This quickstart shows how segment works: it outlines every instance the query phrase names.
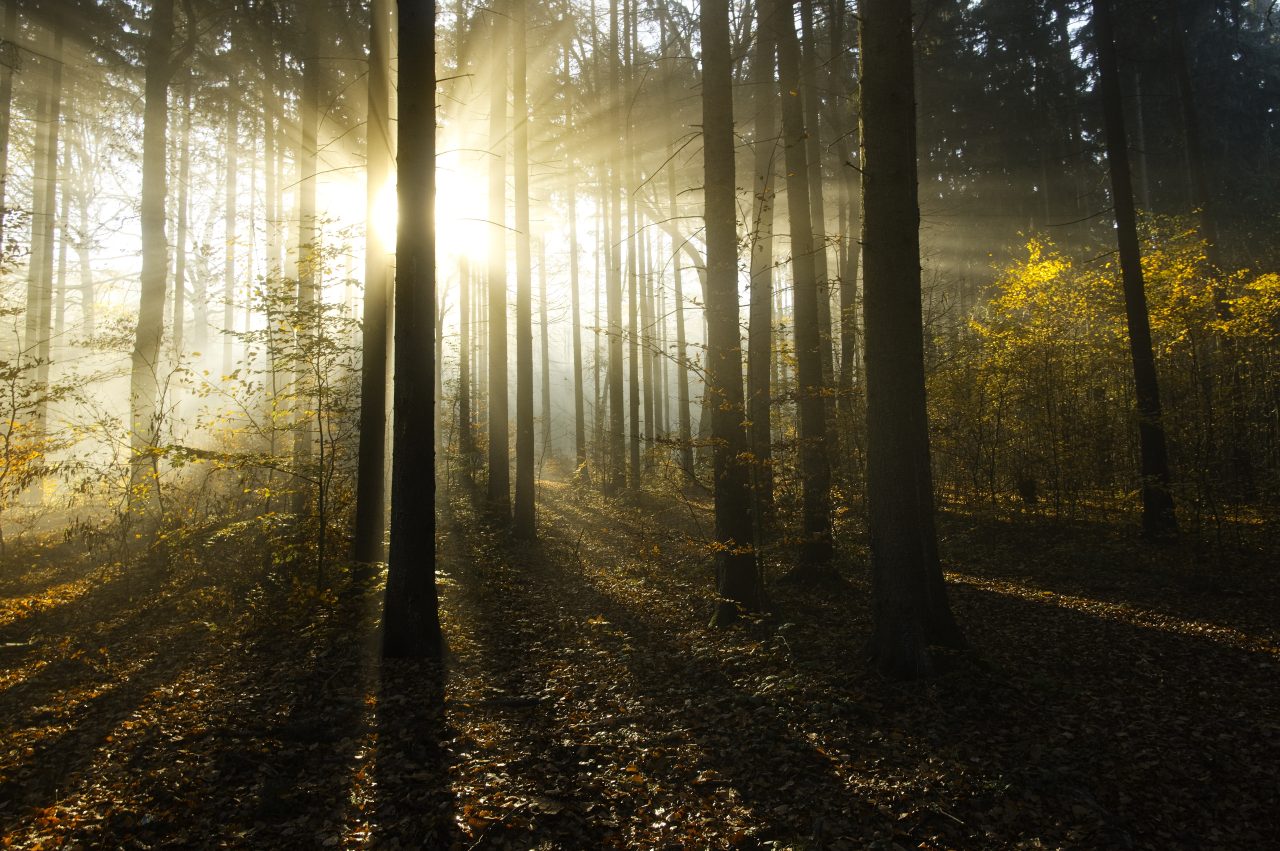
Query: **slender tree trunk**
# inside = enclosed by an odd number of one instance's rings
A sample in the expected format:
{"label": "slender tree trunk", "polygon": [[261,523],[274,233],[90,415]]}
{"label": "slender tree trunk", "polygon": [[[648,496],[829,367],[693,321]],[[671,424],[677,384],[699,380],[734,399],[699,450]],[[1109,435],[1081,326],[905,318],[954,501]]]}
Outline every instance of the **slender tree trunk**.
{"label": "slender tree trunk", "polygon": [[761,516],[756,519],[763,524],[773,515],[773,477],[772,456],[770,364],[773,340],[773,228],[775,193],[775,162],[778,144],[777,110],[778,90],[774,75],[776,67],[775,26],[772,16],[773,0],[758,0],[756,52],[753,65],[755,118],[753,214],[750,267],[750,296],[748,362],[748,418],[750,422],[751,450],[756,465],[755,490]]}
{"label": "slender tree trunk", "polygon": [[226,160],[223,291],[223,375],[229,375],[233,370],[233,350],[235,278],[237,223],[238,130],[238,109],[234,100],[227,99],[227,122],[225,130],[225,156]]}
{"label": "slender tree trunk", "polygon": [[470,298],[472,279],[470,263],[465,256],[459,259],[458,277],[459,281],[459,344],[458,415],[459,453],[461,457],[464,473],[470,481],[473,455],[475,450],[473,428],[474,422],[472,409],[471,332],[472,320]]}
{"label": "slender tree trunk", "polygon": [[962,646],[963,641],[948,606],[937,550],[924,383],[911,10],[907,0],[862,0],[860,8],[862,162],[864,166],[864,293],[868,435],[867,493],[870,525],[874,628],[867,653],[875,666],[887,676],[910,678],[931,672],[933,664],[928,645]]}
{"label": "slender tree trunk", "polygon": [[182,350],[186,310],[185,303],[186,292],[189,203],[191,112],[191,92],[190,73],[184,78],[182,104],[183,111],[181,137],[179,145],[179,160],[176,241],[174,266],[173,329],[173,349],[176,355],[180,355]]}
{"label": "slender tree trunk", "polygon": [[543,456],[554,451],[552,444],[552,424],[549,337],[548,305],[547,300],[547,260],[544,240],[540,237],[539,242],[539,313],[541,369],[541,452]]}
{"label": "slender tree trunk", "polygon": [[1177,524],[1169,483],[1170,479],[1157,376],[1153,352],[1137,231],[1117,63],[1110,0],[1093,0],[1094,22],[1096,32],[1100,83],[1107,148],[1131,356],[1134,370],[1141,458],[1143,525],[1148,534],[1158,536],[1176,534]]}
{"label": "slender tree trunk", "polygon": [[[861,204],[861,176],[855,158],[856,134],[850,120],[850,126],[837,128],[842,132],[840,172],[845,223],[841,233],[841,244],[838,251],[841,258],[839,287],[841,354],[837,390],[838,407],[845,423],[851,423],[853,415],[853,398],[854,386],[858,379],[858,322],[857,283],[861,250],[859,215]],[[842,2],[833,2],[832,43],[832,76],[838,86],[843,86],[846,80],[845,61],[845,16]],[[851,457],[852,453],[846,450],[843,457]]]}
{"label": "slender tree trunk", "polygon": [[90,258],[91,242],[90,212],[91,186],[92,178],[82,136],[78,147],[80,170],[77,176],[77,204],[79,216],[78,223],[77,253],[79,264],[79,286],[83,328],[85,336],[90,339],[96,334],[96,327],[94,301],[95,296],[93,271]]}
{"label": "slender tree trunk", "polygon": [[58,253],[56,273],[53,336],[54,345],[60,348],[64,346],[65,319],[67,288],[67,265],[70,200],[69,184],[71,149],[69,134],[65,134],[61,142],[62,152],[61,165],[59,169],[59,191],[57,221]]}
{"label": "slender tree trunk", "polygon": [[[394,4],[389,0],[373,0],[371,10],[367,121],[367,169],[364,290],[362,322],[362,360],[360,422],[355,525],[352,555],[357,562],[372,563],[382,558],[384,526],[387,365],[387,301],[391,270],[387,258],[388,249],[378,228],[378,207],[391,176],[393,157],[389,115],[390,97],[390,42],[394,19]],[[465,320],[463,356],[465,362]],[[273,187],[267,187],[268,200]]]}
{"label": "slender tree trunk", "polygon": [[578,175],[573,163],[571,148],[574,136],[573,123],[574,114],[573,85],[570,68],[570,42],[566,41],[564,52],[564,69],[563,90],[565,98],[566,158],[568,164],[567,177],[571,313],[571,323],[574,395],[574,431],[575,467],[581,467],[587,460],[581,326],[578,235],[577,226],[577,201],[576,188]]}
{"label": "slender tree trunk", "polygon": [[489,158],[489,216],[490,222],[488,290],[489,296],[489,350],[488,355],[489,403],[488,500],[492,513],[506,520],[511,515],[507,352],[507,268],[505,227],[506,217],[505,195],[507,130],[507,51],[510,37],[506,14],[506,4],[498,2],[491,17],[490,99]]}
{"label": "slender tree trunk", "polygon": [[[0,62],[0,256],[8,256],[9,252],[5,237],[7,205],[7,188],[9,173],[9,151],[12,116],[13,77],[14,68],[7,62]],[[3,39],[11,44],[17,31],[17,0],[9,0],[5,5],[3,24]],[[5,59],[16,59],[16,48],[10,48],[13,52],[12,57],[6,56]]]}
{"label": "slender tree trunk", "polygon": [[[820,303],[826,288],[821,287],[815,262],[821,253],[815,246],[811,220],[813,210],[809,195],[806,131],[800,98],[793,94],[783,98],[782,121],[787,179],[788,217],[791,232],[798,406],[799,410],[799,443],[803,499],[802,540],[790,578],[806,581],[828,574],[833,553],[830,500],[830,464],[822,348],[830,343],[822,339]],[[800,59],[790,0],[775,0],[780,90],[785,93],[798,93]]]}
{"label": "slender tree trunk", "polygon": [[390,547],[385,602],[382,654],[386,657],[439,658],[445,649],[438,616],[438,596],[435,579],[434,460],[432,449],[434,354],[431,347],[436,319],[434,206],[435,136],[434,3],[421,0],[399,0],[399,42],[415,48],[401,52],[399,68],[398,181],[399,215],[395,288],[395,384],[394,391]]}
{"label": "slender tree trunk", "polygon": [[[675,144],[669,141],[667,148],[667,190],[671,223],[671,260],[673,273],[673,308],[676,328],[675,359],[677,383],[677,417],[679,465],[686,479],[692,479],[694,471],[694,459],[685,321],[682,269],[679,259],[680,249],[678,237],[679,208],[675,167]],[[659,3],[659,18],[664,55],[671,57],[674,38],[664,3]],[[664,76],[664,92],[668,101],[674,99],[670,73]]]}
{"label": "slender tree trunk", "polygon": [[[622,270],[621,169],[624,157],[623,139],[625,111],[622,101],[621,68],[616,62],[609,80],[614,123],[612,130],[614,154],[611,165],[608,279],[607,283],[608,347],[609,443],[606,493],[617,493],[626,486],[625,434],[626,427],[623,394]],[[620,57],[618,2],[610,3],[610,57]]]}
{"label": "slender tree trunk", "polygon": [[[310,345],[306,338],[320,333],[317,324],[323,270],[319,243],[320,235],[317,223],[318,135],[321,105],[321,69],[319,24],[313,15],[308,17],[304,35],[306,54],[303,58],[302,89],[299,105],[299,122],[300,126],[298,200],[299,221],[297,250],[298,268],[297,308],[303,319],[297,344],[301,346]],[[302,408],[294,424],[293,466],[295,470],[306,476],[313,465],[315,433],[313,417],[305,414],[306,409],[320,409],[315,403],[316,388],[300,383],[301,375],[295,377],[298,401]],[[312,491],[300,482],[293,499],[293,513],[300,515],[308,513]]]}
{"label": "slender tree trunk", "polygon": [[[677,404],[678,437],[679,445],[679,464],[687,479],[692,479],[694,471],[694,452],[692,428],[690,388],[682,269],[675,240],[673,236],[673,296],[676,332]],[[671,216],[674,222],[679,214],[674,163],[668,162],[668,188]]]}
{"label": "slender tree trunk", "polygon": [[532,286],[529,204],[528,102],[526,92],[526,0],[515,0],[512,4],[513,47],[514,153],[514,189],[516,244],[516,363],[517,379],[516,402],[516,475],[513,531],[517,538],[530,539],[535,538],[535,445],[533,397]]}
{"label": "slender tree trunk", "polygon": [[627,183],[627,261],[626,270],[628,293],[628,383],[629,469],[628,484],[631,491],[638,492],[641,488],[642,477],[641,462],[641,423],[638,280],[637,254],[639,245],[636,188],[639,184],[630,113],[630,99],[634,97],[635,73],[633,64],[635,36],[635,0],[624,0],[623,62],[626,75],[625,102],[620,104],[623,109],[622,122],[624,143],[626,147],[624,172]]}
{"label": "slender tree trunk", "polygon": [[154,506],[156,481],[144,488],[144,478],[151,469],[158,438],[157,398],[166,289],[167,243],[165,231],[167,185],[166,164],[168,104],[168,88],[172,72],[170,56],[174,29],[174,0],[158,0],[152,7],[145,71],[141,203],[141,258],[139,311],[131,362],[131,500],[142,488],[148,495],[143,501]]}
{"label": "slender tree trunk", "polygon": [[727,0],[704,0],[701,7],[705,219],[707,248],[706,309],[708,320],[708,395],[714,402],[713,409],[715,533],[718,544],[715,560],[718,602],[711,625],[723,626],[737,619],[742,610],[757,611],[762,604],[754,541],[748,466],[743,459],[747,449],[744,419],[741,340],[737,286],[737,238],[731,66]]}
{"label": "slender tree trunk", "polygon": [[829,266],[828,262],[823,179],[820,110],[821,95],[818,82],[817,42],[813,20],[813,0],[800,0],[803,43],[800,55],[800,87],[804,118],[806,158],[817,295],[819,346],[824,392],[823,399],[825,426],[827,433],[829,460],[839,457],[839,433],[834,427],[835,397],[824,390],[835,387]]}
{"label": "slender tree trunk", "polygon": [[[640,301],[640,334],[641,380],[643,395],[643,413],[644,421],[643,432],[644,448],[647,454],[654,444],[655,434],[654,429],[655,411],[653,353],[654,349],[652,331],[654,322],[648,250],[648,240],[645,228],[633,237],[638,244],[638,269]],[[648,461],[646,456],[645,466],[647,470]]]}

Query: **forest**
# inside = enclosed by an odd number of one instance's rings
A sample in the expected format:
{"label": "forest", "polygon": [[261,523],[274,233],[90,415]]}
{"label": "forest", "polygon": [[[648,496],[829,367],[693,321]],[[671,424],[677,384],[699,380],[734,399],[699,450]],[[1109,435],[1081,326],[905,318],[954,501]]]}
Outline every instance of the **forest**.
{"label": "forest", "polygon": [[1261,849],[1280,833],[1280,2],[1251,0],[0,0],[0,848],[846,849]]}

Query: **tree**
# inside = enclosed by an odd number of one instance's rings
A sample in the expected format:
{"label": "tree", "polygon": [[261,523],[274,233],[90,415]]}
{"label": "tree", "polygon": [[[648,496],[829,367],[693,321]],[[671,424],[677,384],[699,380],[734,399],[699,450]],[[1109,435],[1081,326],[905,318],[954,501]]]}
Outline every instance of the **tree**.
{"label": "tree", "polygon": [[131,495],[144,486],[143,477],[154,461],[158,434],[157,399],[166,287],[166,256],[165,211],[167,191],[166,152],[169,83],[173,73],[174,59],[171,55],[174,30],[174,0],[158,0],[152,7],[146,56],[142,161],[141,222],[142,257],[138,319],[131,359],[130,399],[131,469]]}
{"label": "tree", "polygon": [[357,562],[375,562],[381,558],[383,547],[385,478],[384,467],[385,435],[387,311],[387,287],[389,272],[386,256],[388,247],[384,245],[377,223],[377,207],[390,174],[392,155],[389,116],[389,45],[392,23],[392,6],[390,0],[376,0],[371,4],[367,130],[367,167],[364,296],[359,454],[353,556]]}
{"label": "tree", "polygon": [[489,325],[488,348],[489,401],[488,446],[488,501],[491,512],[504,519],[510,516],[510,474],[507,354],[507,288],[505,214],[505,151],[507,132],[506,60],[508,27],[504,4],[495,4],[491,18],[489,162],[489,200],[488,315]]}
{"label": "tree", "polygon": [[866,653],[876,668],[888,676],[910,678],[929,673],[933,668],[929,645],[963,646],[962,636],[949,610],[937,549],[924,388],[923,341],[917,189],[911,7],[908,0],[862,0],[860,24],[861,68],[860,113],[864,184],[863,217],[865,329],[868,438],[867,494],[870,526],[874,630]]}
{"label": "tree", "polygon": [[529,155],[528,124],[529,110],[526,92],[526,0],[515,0],[512,4],[513,66],[513,94],[515,111],[514,140],[516,259],[517,290],[516,295],[516,473],[513,533],[519,538],[532,539],[535,535],[535,445],[533,395],[532,312],[532,282],[529,204]]}
{"label": "tree", "polygon": [[392,473],[390,537],[382,651],[384,657],[439,658],[443,650],[435,575],[435,557],[433,415],[434,334],[436,295],[434,211],[435,189],[435,3],[422,0],[399,0],[399,44],[414,47],[401,51],[399,62],[399,112],[397,160],[399,218],[396,255]]}
{"label": "tree", "polygon": [[793,281],[800,456],[803,497],[802,541],[791,577],[802,582],[830,574],[833,549],[831,533],[829,432],[826,411],[823,347],[830,348],[829,331],[824,339],[820,303],[825,297],[826,287],[820,282],[816,259],[823,250],[814,242],[807,147],[807,131],[800,98],[800,59],[791,0],[774,0],[780,86],[784,96],[782,114]]}
{"label": "tree", "polygon": [[1126,135],[1118,74],[1110,0],[1092,0],[1106,141],[1130,349],[1133,365],[1141,456],[1143,527],[1148,534],[1159,536],[1177,533],[1177,522],[1169,486],[1169,473],[1165,435],[1161,419],[1161,408],[1138,240]]}
{"label": "tree", "polygon": [[771,412],[770,368],[772,355],[773,293],[773,226],[776,185],[775,165],[778,142],[777,114],[778,88],[774,77],[776,50],[772,0],[760,0],[757,6],[757,35],[753,66],[755,115],[753,212],[750,267],[751,283],[749,321],[748,376],[748,418],[750,422],[751,450],[756,465],[755,484],[758,511],[771,515],[773,508],[773,469],[770,420]]}
{"label": "tree", "polygon": [[713,627],[735,622],[742,610],[757,611],[762,604],[754,543],[746,436],[743,425],[744,409],[742,359],[737,288],[737,236],[731,66],[727,0],[706,0],[701,7],[705,222],[707,247],[706,310],[708,328],[707,387],[712,413],[717,592],[720,598],[711,623]]}

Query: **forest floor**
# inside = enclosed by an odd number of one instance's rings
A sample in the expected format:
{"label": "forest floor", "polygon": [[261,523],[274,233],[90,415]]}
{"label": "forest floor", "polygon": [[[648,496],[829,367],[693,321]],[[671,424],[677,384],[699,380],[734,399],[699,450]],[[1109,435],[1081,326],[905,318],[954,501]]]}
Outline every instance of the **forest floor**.
{"label": "forest floor", "polygon": [[222,530],[167,566],[104,564],[102,554],[68,542],[12,547],[0,570],[0,846],[7,848],[796,848],[1134,848],[1257,849],[1280,837],[1280,562],[1274,524],[1238,524],[1228,530],[1230,556],[1208,569],[1179,547],[1146,547],[1127,526],[945,513],[940,527],[953,607],[974,648],[942,674],[917,684],[887,682],[865,671],[859,651],[870,630],[865,559],[856,549],[846,553],[846,586],[807,590],[769,582],[774,614],[729,630],[708,631],[712,576],[695,528],[706,507],[670,499],[624,505],[556,483],[542,483],[541,542],[514,544],[455,499],[442,508],[439,577],[449,652],[441,712],[438,669],[409,662],[378,663],[379,581],[339,573],[319,595],[308,583],[271,578],[236,530]]}

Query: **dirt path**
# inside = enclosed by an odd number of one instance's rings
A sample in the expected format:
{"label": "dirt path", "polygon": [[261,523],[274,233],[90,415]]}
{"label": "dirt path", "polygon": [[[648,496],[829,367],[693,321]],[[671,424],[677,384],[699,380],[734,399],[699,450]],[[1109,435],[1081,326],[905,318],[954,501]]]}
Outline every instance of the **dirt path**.
{"label": "dirt path", "polygon": [[[888,684],[864,673],[858,651],[868,632],[865,582],[854,569],[847,588],[814,592],[772,587],[779,615],[726,632],[707,631],[711,578],[684,504],[621,507],[563,485],[542,483],[542,541],[515,545],[455,501],[441,524],[439,573],[450,652],[443,714],[437,713],[439,679],[430,667],[377,662],[378,586],[346,580],[326,596],[260,572],[232,541],[188,569],[146,576],[123,568],[27,566],[0,581],[0,722],[0,827],[6,848],[86,847],[777,848],[1258,848],[1280,832],[1274,801],[1280,759],[1274,583],[1260,571],[1241,574],[1216,591],[1161,588],[1149,565],[1123,565],[1133,549],[1094,540],[1039,538],[1039,559],[1016,558],[1038,539],[991,542],[992,530],[946,521],[954,606],[982,659],[958,658],[955,670],[925,684]],[[1086,553],[1114,546],[1111,560],[1069,569],[1074,547]]]}

